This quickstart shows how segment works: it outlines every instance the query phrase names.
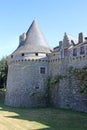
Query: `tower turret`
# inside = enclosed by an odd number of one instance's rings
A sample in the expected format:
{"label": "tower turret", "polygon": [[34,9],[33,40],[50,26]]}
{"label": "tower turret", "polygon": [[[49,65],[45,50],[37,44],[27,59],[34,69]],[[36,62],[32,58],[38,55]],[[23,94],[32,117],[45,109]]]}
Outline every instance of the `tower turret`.
{"label": "tower turret", "polygon": [[46,94],[46,90],[45,81],[48,75],[48,58],[45,54],[50,53],[50,48],[47,43],[36,21],[34,20],[31,25],[27,32],[22,34],[20,37],[20,42],[18,47],[8,58],[8,71],[7,84],[5,100],[5,104],[9,105],[10,106],[14,106],[33,107],[42,106],[46,106],[46,97],[45,99]]}

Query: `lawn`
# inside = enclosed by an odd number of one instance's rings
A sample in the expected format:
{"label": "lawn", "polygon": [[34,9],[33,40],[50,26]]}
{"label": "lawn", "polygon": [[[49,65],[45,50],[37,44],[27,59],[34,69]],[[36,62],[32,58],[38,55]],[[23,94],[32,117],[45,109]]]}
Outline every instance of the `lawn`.
{"label": "lawn", "polygon": [[87,113],[78,112],[70,110],[61,109],[47,108],[31,108],[33,109],[25,108],[16,108],[5,106],[3,102],[0,101],[0,130],[87,130]]}

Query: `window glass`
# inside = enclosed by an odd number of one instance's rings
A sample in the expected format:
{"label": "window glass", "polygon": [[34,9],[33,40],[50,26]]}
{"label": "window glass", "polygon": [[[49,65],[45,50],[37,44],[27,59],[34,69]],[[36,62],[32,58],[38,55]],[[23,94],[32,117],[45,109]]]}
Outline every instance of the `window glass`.
{"label": "window glass", "polygon": [[84,54],[85,53],[84,46],[80,47],[80,54]]}
{"label": "window glass", "polygon": [[77,56],[77,48],[74,48],[73,51],[73,56]]}
{"label": "window glass", "polygon": [[40,69],[40,73],[43,74],[45,74],[45,67],[41,67]]}

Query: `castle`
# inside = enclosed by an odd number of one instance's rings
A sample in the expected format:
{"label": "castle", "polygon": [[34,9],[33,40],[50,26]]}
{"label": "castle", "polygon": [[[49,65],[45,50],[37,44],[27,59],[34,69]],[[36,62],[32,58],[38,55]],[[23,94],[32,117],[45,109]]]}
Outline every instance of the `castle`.
{"label": "castle", "polygon": [[8,57],[8,72],[7,83],[5,100],[5,104],[10,105],[8,106],[23,107],[43,107],[47,106],[47,86],[46,84],[48,77],[54,77],[58,75],[64,76],[67,78],[60,79],[60,82],[54,85],[53,86],[50,90],[50,102],[52,106],[57,107],[66,108],[70,108],[87,112],[87,96],[86,94],[82,94],[79,92],[80,86],[78,79],[77,81],[72,75],[70,78],[68,70],[71,66],[76,69],[81,68],[82,68],[87,65],[87,37],[83,37],[83,33],[79,33],[78,39],[75,38],[65,33],[64,36],[63,40],[59,42],[59,46],[56,47],[52,49],[48,45],[36,21],[37,20],[34,20],[26,33],[23,33],[19,38],[19,45],[17,49],[9,56]]}

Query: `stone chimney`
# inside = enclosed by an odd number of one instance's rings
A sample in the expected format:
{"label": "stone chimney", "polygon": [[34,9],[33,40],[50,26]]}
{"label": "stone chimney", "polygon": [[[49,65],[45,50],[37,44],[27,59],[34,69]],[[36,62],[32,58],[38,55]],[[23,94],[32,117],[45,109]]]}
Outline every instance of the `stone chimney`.
{"label": "stone chimney", "polygon": [[59,41],[59,48],[63,47],[62,46],[62,41]]}
{"label": "stone chimney", "polygon": [[83,43],[83,41],[84,37],[82,31],[80,34],[79,32],[78,39],[78,43]]}

